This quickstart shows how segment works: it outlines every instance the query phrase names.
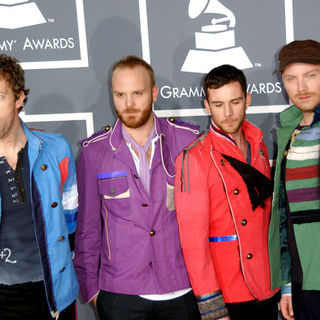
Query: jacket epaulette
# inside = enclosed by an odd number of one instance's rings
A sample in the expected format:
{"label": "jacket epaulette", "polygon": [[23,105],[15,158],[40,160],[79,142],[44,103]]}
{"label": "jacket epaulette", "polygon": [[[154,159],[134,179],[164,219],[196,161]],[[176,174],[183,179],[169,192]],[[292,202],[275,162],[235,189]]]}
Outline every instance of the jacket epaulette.
{"label": "jacket epaulette", "polygon": [[167,119],[167,123],[172,126],[179,129],[183,129],[185,130],[194,132],[195,134],[199,134],[199,126],[189,123],[183,121],[175,118],[174,117],[170,117],[168,118]]}
{"label": "jacket epaulette", "polygon": [[191,143],[183,149],[183,152],[186,153],[192,148],[198,144],[200,142],[208,135],[209,131],[210,130],[205,130],[200,132],[199,131],[198,137]]}
{"label": "jacket epaulette", "polygon": [[181,192],[185,192],[186,190],[185,174],[184,169],[184,161],[186,162],[187,174],[186,172],[187,178],[187,192],[191,191],[190,190],[189,171],[189,151],[194,147],[200,142],[202,142],[204,138],[208,135],[209,131],[207,130],[202,132],[201,132],[196,140],[193,141],[193,142],[183,149],[182,155],[181,178]]}
{"label": "jacket epaulette", "polygon": [[91,143],[93,143],[107,138],[108,136],[112,131],[112,127],[108,125],[102,129],[96,132],[89,137],[80,141],[80,143],[82,147],[86,147]]}

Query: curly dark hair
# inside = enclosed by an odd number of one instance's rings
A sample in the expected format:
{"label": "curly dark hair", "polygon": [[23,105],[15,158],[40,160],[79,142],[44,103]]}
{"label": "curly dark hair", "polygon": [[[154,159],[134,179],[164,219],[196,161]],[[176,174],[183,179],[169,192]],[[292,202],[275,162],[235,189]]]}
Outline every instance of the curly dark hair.
{"label": "curly dark hair", "polygon": [[[16,101],[19,97],[22,90],[25,94],[25,98],[23,102],[23,105],[27,102],[29,90],[25,88],[25,84],[24,71],[20,65],[20,62],[15,58],[4,54],[0,54],[0,78],[6,80],[8,84],[13,91]],[[18,111],[20,112],[23,108],[23,106],[21,106]]]}

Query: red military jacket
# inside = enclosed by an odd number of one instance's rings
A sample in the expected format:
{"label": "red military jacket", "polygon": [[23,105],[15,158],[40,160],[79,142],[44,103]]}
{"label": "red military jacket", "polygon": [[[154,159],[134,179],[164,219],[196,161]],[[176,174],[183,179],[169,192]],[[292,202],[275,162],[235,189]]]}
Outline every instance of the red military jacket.
{"label": "red military jacket", "polygon": [[[270,288],[270,275],[268,249],[268,230],[270,218],[271,196],[266,200],[264,208],[260,206],[253,211],[249,196],[247,187],[240,175],[221,154],[229,156],[246,163],[240,150],[232,138],[216,130],[211,126],[208,135],[194,144],[184,156],[180,154],[176,161],[175,198],[181,243],[188,273],[195,295],[200,296],[221,290],[225,303],[233,303],[254,300],[263,300],[271,297],[277,291]],[[262,139],[262,131],[247,121],[243,122],[242,129],[246,139],[250,143],[251,151],[251,165],[270,179],[270,167],[266,147]]]}

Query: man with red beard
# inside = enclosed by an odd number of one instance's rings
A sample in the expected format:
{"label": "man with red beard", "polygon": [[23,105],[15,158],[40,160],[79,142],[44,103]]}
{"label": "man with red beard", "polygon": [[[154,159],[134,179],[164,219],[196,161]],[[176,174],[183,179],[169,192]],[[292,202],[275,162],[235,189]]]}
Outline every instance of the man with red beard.
{"label": "man with red beard", "polygon": [[200,318],[195,298],[191,289],[180,246],[174,199],[174,162],[177,156],[187,144],[196,138],[198,131],[196,127],[171,118],[167,120],[157,118],[152,111],[152,105],[156,100],[158,92],[151,66],[137,56],[126,56],[113,66],[111,79],[113,100],[118,119],[113,129],[108,127],[82,142],[82,149],[77,168],[79,188],[79,217],[76,235],[76,252],[75,265],[79,280],[82,297],[86,301],[91,301],[97,307],[100,319],[124,320],[145,320],[150,319],[195,320]]}
{"label": "man with red beard", "polygon": [[278,151],[274,183],[274,196],[269,235],[269,248],[272,286],[282,286],[282,295],[280,303],[281,310],[285,319],[306,320],[313,320],[320,319],[320,278],[319,274],[320,256],[320,186],[319,171],[320,149],[320,43],[313,40],[292,41],[279,51],[279,69],[285,89],[293,105],[280,114],[281,127],[277,129]]}
{"label": "man with red beard", "polygon": [[183,151],[176,161],[175,195],[178,221],[182,248],[191,284],[197,299],[202,320],[216,319],[230,320],[278,320],[278,293],[270,288],[270,275],[267,238],[270,214],[272,186],[271,186],[269,161],[261,130],[245,120],[246,110],[250,103],[251,97],[247,90],[246,80],[242,71],[230,65],[223,65],[210,71],[204,79],[204,89],[206,96],[204,102],[206,109],[211,116],[211,125],[208,132],[200,137]]}

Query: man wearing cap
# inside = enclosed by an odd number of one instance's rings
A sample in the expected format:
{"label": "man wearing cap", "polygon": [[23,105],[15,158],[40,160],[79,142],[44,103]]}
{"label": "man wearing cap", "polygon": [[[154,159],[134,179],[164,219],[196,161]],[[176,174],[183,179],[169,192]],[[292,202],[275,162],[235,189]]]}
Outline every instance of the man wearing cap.
{"label": "man wearing cap", "polygon": [[282,286],[282,296],[280,304],[283,315],[286,319],[307,320],[320,319],[320,276],[319,272],[320,260],[320,181],[319,176],[320,144],[320,43],[312,40],[304,40],[302,41],[294,41],[284,46],[279,53],[279,68],[284,86],[293,105],[280,114],[281,127],[277,129],[278,143],[278,155],[276,165],[274,188],[274,195],[269,233],[269,251],[271,270],[271,282],[273,287]]}

